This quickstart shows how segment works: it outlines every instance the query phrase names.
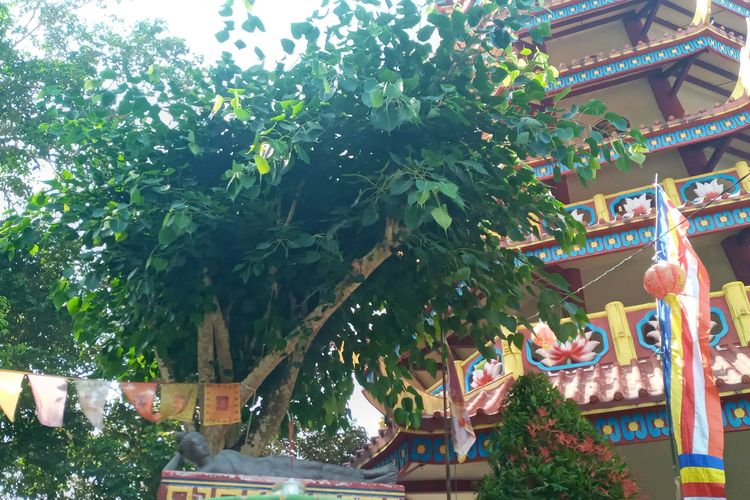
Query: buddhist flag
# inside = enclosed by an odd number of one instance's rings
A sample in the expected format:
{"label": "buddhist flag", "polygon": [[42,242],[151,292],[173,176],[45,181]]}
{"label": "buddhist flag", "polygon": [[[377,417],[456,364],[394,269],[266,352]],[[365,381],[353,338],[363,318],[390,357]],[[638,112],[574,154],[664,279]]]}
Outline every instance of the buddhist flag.
{"label": "buddhist flag", "polygon": [[95,380],[75,380],[75,385],[80,405],[84,414],[95,429],[103,429],[103,416],[105,403],[111,389],[111,385],[109,381]]}
{"label": "buddhist flag", "polygon": [[43,375],[29,374],[28,377],[35,401],[37,417],[40,423],[45,426],[52,427],[61,427],[63,424],[63,418],[67,393],[68,382],[66,378]]}
{"label": "buddhist flag", "polygon": [[455,362],[449,349],[448,350],[448,394],[450,405],[453,449],[459,458],[459,462],[462,462],[476,440],[475,434],[466,407],[464,396],[464,392],[460,382]]}
{"label": "buddhist flag", "polygon": [[157,390],[157,383],[133,382],[122,382],[120,386],[127,399],[135,408],[138,413],[144,418],[152,422],[159,422],[162,418],[162,414],[154,412],[154,402]]}
{"label": "buddhist flag", "polygon": [[24,377],[24,373],[7,371],[0,371],[0,408],[8,419],[12,422],[14,422],[17,404],[22,388],[22,382]]}
{"label": "buddhist flag", "polygon": [[196,403],[198,388],[197,384],[183,383],[171,383],[169,384],[162,384],[160,387],[161,392],[160,396],[161,406],[160,412],[163,418],[168,418],[186,422],[192,422]]}
{"label": "buddhist flag", "polygon": [[685,273],[685,289],[679,294],[669,294],[656,303],[664,357],[665,390],[670,406],[673,439],[676,447],[684,500],[725,499],[725,477],[723,459],[724,438],[720,400],[711,369],[709,340],[710,326],[710,286],[709,275],[687,238],[688,222],[666,196],[661,186],[656,186],[657,232],[656,254],[658,259],[678,264]]}
{"label": "buddhist flag", "polygon": [[231,384],[204,384],[204,412],[202,421],[203,425],[219,425],[236,423],[240,422],[240,404],[239,400],[240,388],[240,384],[235,383]]}

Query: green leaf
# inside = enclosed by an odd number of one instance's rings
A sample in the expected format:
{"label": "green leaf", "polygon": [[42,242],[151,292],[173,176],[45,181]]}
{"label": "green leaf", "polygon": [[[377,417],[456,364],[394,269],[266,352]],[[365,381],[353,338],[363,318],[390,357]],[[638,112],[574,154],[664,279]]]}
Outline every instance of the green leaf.
{"label": "green leaf", "polygon": [[430,213],[431,213],[433,219],[445,230],[449,228],[452,222],[452,219],[448,212],[447,208],[444,204],[439,207],[433,208]]}
{"label": "green leaf", "polygon": [[175,232],[171,227],[167,226],[162,226],[160,230],[158,236],[158,240],[161,246],[167,246],[175,240],[177,236]]}
{"label": "green leaf", "polygon": [[413,180],[409,177],[404,175],[397,178],[391,183],[390,192],[394,195],[399,195],[404,193],[408,190],[413,186]]}
{"label": "green leaf", "polygon": [[250,119],[251,117],[251,113],[247,110],[243,108],[238,108],[233,111],[236,117],[236,118],[242,121],[246,121]]}
{"label": "green leaf", "polygon": [[431,25],[426,25],[417,31],[417,39],[422,42],[425,42],[431,38],[436,26]]}
{"label": "green leaf", "polygon": [[229,38],[229,31],[225,29],[220,31],[215,34],[215,38],[221,43],[222,43],[226,42]]}
{"label": "green leaf", "polygon": [[260,155],[256,154],[254,157],[254,161],[259,172],[262,175],[269,173],[271,169],[269,163],[266,158]]}
{"label": "green leaf", "polygon": [[168,266],[168,260],[160,257],[154,256],[150,260],[151,267],[158,272],[164,271]]}
{"label": "green leaf", "polygon": [[282,38],[280,42],[281,42],[282,48],[287,54],[292,54],[294,51],[295,47],[295,43],[291,40],[287,38]]}
{"label": "green leaf", "polygon": [[606,120],[607,120],[619,131],[626,131],[628,127],[628,121],[618,114],[613,112],[606,112],[604,116]]}
{"label": "green leaf", "polygon": [[66,306],[68,313],[73,317],[80,309],[81,304],[81,300],[78,296],[74,296],[67,301]]}
{"label": "green leaf", "polygon": [[607,108],[605,104],[601,101],[597,99],[592,100],[587,102],[580,105],[579,110],[582,114],[589,115],[599,115],[604,114]]}
{"label": "green leaf", "polygon": [[439,182],[438,187],[439,191],[447,196],[455,201],[457,199],[458,191],[458,187],[455,183],[447,182]]}

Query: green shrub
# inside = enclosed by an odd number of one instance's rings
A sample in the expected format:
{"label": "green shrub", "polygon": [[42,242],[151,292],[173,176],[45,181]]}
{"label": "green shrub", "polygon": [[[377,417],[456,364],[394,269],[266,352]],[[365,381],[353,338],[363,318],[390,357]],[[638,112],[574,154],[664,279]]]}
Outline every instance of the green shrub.
{"label": "green shrub", "polygon": [[491,447],[490,463],[492,470],[478,486],[479,500],[522,499],[611,499],[632,498],[637,495],[637,487],[623,461],[604,440],[589,421],[581,415],[576,404],[563,398],[559,391],[552,386],[545,375],[535,374],[519,378],[506,401],[502,422],[493,435]]}

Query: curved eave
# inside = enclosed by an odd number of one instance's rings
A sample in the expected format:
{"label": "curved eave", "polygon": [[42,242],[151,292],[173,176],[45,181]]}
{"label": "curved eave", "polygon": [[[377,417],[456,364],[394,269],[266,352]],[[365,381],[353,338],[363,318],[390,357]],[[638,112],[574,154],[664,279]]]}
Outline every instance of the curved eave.
{"label": "curved eave", "polygon": [[[522,36],[527,34],[530,28],[544,22],[549,22],[552,28],[554,37],[556,29],[594,18],[614,15],[618,13],[628,11],[631,7],[647,3],[645,0],[568,0],[559,2],[550,2],[543,9],[530,14],[534,19],[523,29],[518,32]],[[713,0],[712,4],[741,18],[750,17],[750,2],[743,0]]]}
{"label": "curved eave", "polygon": [[[621,412],[639,408],[661,405],[664,401],[663,373],[660,361],[655,356],[642,359],[637,359],[624,366],[616,364],[595,365],[593,369],[580,368],[562,371],[550,376],[550,382],[568,399],[577,403],[585,415],[594,415]],[[720,350],[712,349],[712,367],[722,399],[750,391],[750,346],[729,345]],[[409,430],[393,427],[386,429],[355,457],[352,463],[360,468],[373,466],[397,449],[408,436],[437,435],[443,432],[444,420],[442,412],[423,415],[423,426],[418,430]],[[467,398],[467,408],[475,429],[486,429],[495,425],[501,417],[502,404],[515,380],[510,376],[505,376],[500,383],[479,391],[471,399]]]}
{"label": "curved eave", "polygon": [[618,51],[613,51],[606,57],[597,56],[587,57],[580,61],[572,61],[569,67],[561,64],[559,78],[547,89],[550,96],[570,88],[572,92],[579,93],[591,87],[605,83],[633,77],[645,72],[705,53],[711,53],[733,62],[738,62],[743,41],[740,37],[710,25],[701,25],[682,30],[654,42],[644,43]]}
{"label": "curved eave", "polygon": [[[653,243],[655,231],[653,216],[647,216],[603,224],[587,231],[587,242],[585,246],[576,248],[568,254],[551,238],[519,247],[526,255],[537,257],[546,264],[558,264],[591,257],[595,255],[601,255],[636,249]],[[700,216],[691,218],[689,233],[693,237],[723,231],[729,231],[750,225],[750,195],[744,194],[733,198],[729,198],[713,204],[707,210],[701,210]],[[699,211],[700,207],[693,207],[682,212],[687,215]]]}
{"label": "curved eave", "polygon": [[[641,127],[640,132],[646,137],[646,146],[649,152],[664,151],[702,142],[733,134],[750,128],[750,97],[743,97],[736,100],[730,100],[724,104],[717,105],[712,109],[655,124],[651,127]],[[537,178],[541,180],[553,179],[555,167],[561,169],[561,175],[570,175],[573,171],[564,167],[558,162],[548,159],[535,159],[525,163],[534,169]],[[607,162],[601,161],[602,165]]]}

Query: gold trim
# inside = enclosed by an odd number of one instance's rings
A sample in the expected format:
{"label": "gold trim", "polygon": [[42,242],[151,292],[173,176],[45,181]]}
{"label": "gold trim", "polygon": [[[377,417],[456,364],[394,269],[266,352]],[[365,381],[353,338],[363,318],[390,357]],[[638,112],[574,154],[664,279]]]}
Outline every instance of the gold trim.
{"label": "gold trim", "polygon": [[619,364],[624,366],[630,364],[632,360],[636,358],[635,347],[632,334],[628,322],[623,303],[619,301],[606,303],[605,308],[610,329],[610,335],[612,338],[616,356]]}
{"label": "gold trim", "polygon": [[750,291],[750,287],[745,287],[741,281],[727,283],[723,287],[723,293],[738,335],[740,342],[743,346],[750,344],[750,301],[748,298],[748,291]]}

